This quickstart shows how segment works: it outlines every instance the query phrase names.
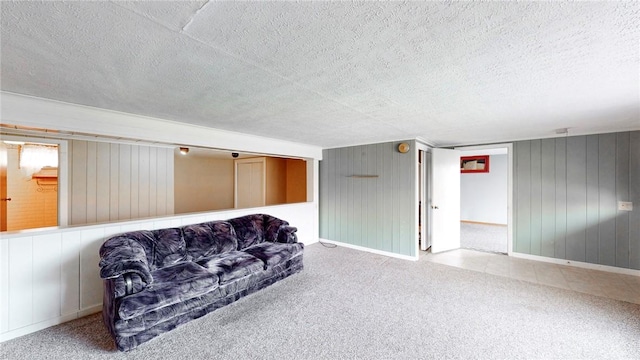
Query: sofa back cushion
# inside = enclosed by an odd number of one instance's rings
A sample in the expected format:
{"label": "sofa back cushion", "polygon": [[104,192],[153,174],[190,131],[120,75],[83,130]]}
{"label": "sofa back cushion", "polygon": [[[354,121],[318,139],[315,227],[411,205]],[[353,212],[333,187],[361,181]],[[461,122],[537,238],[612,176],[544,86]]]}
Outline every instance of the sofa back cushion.
{"label": "sofa back cushion", "polygon": [[185,241],[183,237],[181,228],[167,228],[152,231],[155,242],[155,248],[153,264],[152,268],[163,268],[189,259],[187,255]]}
{"label": "sofa back cushion", "polygon": [[237,249],[237,243],[236,234],[232,225],[225,221],[214,221],[210,222],[190,225],[183,227],[184,237],[186,245],[186,253],[196,261],[202,258],[231,251]]}
{"label": "sofa back cushion", "polygon": [[264,215],[263,219],[264,233],[264,241],[274,242],[278,242],[278,237],[280,228],[284,226],[288,226],[289,224],[288,222],[275,217],[270,215]]}
{"label": "sofa back cushion", "polygon": [[254,214],[240,217],[228,220],[228,221],[234,228],[237,236],[238,242],[237,250],[241,250],[253,245],[261,243],[265,241],[263,224],[264,218],[264,214]]}

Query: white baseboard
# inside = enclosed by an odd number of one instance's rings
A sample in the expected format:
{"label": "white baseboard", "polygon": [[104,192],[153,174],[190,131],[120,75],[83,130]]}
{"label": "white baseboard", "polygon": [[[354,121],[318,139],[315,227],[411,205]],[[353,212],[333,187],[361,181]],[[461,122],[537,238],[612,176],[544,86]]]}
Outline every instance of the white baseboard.
{"label": "white baseboard", "polygon": [[617,267],[583,262],[563,259],[551,258],[542,256],[534,255],[513,252],[508,256],[530,260],[565,265],[594,270],[623,274],[636,276],[640,276],[640,270],[630,269]]}
{"label": "white baseboard", "polygon": [[32,333],[57,325],[96,313],[102,311],[102,304],[98,304],[84,309],[77,312],[47,320],[41,322],[16,329],[0,334],[0,343]]}
{"label": "white baseboard", "polygon": [[380,255],[392,257],[401,259],[406,260],[416,261],[419,259],[419,255],[413,256],[403,255],[385,251],[359,246],[321,238],[319,242],[331,244],[353,249],[372,253]]}

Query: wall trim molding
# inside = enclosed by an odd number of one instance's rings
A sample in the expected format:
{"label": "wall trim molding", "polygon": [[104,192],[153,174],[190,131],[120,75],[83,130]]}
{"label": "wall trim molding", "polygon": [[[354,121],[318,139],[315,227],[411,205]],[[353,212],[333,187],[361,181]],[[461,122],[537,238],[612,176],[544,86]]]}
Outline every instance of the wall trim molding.
{"label": "wall trim molding", "polygon": [[419,258],[419,256],[411,256],[398,254],[381,250],[374,249],[360,246],[327,239],[321,238],[318,241],[318,242],[330,244],[344,247],[349,248],[356,250],[368,252],[380,255],[396,258],[404,260],[417,261]]}
{"label": "wall trim molding", "polygon": [[593,270],[596,270],[614,273],[636,276],[640,276],[640,270],[631,269],[605,265],[595,264],[577,261],[562,259],[552,258],[541,256],[513,252],[508,256],[529,260],[564,265]]}

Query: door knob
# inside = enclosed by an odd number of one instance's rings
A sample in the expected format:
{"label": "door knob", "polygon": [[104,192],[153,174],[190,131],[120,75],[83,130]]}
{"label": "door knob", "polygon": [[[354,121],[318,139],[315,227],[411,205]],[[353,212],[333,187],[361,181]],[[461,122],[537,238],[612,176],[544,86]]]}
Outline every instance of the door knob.
{"label": "door knob", "polygon": [[431,206],[432,209],[438,209],[438,206]]}
{"label": "door knob", "polygon": [[0,199],[2,201],[10,201],[13,199],[9,198],[4,198]]}

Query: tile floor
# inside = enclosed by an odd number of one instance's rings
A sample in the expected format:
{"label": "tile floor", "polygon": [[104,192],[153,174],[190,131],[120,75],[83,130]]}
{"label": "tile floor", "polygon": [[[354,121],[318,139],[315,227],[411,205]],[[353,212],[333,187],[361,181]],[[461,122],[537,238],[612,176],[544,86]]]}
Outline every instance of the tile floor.
{"label": "tile floor", "polygon": [[421,259],[432,262],[486,273],[544,285],[556,287],[633,303],[640,304],[640,276],[621,274],[542,262],[517,258],[491,253],[462,249],[436,254],[428,252],[421,252]]}

